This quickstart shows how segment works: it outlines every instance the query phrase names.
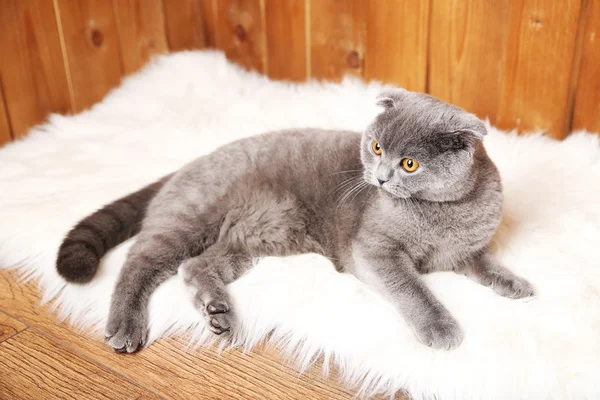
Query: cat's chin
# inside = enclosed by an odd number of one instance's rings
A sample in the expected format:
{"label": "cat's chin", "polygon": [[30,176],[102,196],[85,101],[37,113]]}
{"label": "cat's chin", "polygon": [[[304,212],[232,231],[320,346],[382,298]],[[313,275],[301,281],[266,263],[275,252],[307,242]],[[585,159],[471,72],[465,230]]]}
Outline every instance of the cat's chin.
{"label": "cat's chin", "polygon": [[387,192],[393,197],[399,199],[407,199],[411,198],[411,195],[409,194],[401,194],[391,193]]}
{"label": "cat's chin", "polygon": [[384,193],[388,195],[393,198],[402,199],[407,199],[411,197],[410,193],[407,191],[389,189],[384,187],[379,187],[380,190]]}

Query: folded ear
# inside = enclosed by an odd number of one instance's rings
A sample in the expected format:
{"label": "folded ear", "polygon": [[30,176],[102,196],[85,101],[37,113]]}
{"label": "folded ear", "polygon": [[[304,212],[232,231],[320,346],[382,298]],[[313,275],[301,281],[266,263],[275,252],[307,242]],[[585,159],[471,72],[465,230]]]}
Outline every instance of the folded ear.
{"label": "folded ear", "polygon": [[476,115],[464,113],[465,115],[460,121],[456,121],[456,128],[452,131],[441,134],[438,143],[441,149],[453,151],[472,149],[488,133],[484,123],[475,116]]}
{"label": "folded ear", "polygon": [[377,96],[377,105],[385,108],[386,109],[390,109],[395,107],[406,95],[408,91],[404,89],[388,89]]}
{"label": "folded ear", "polygon": [[460,127],[459,130],[462,133],[460,134],[468,136],[473,140],[482,140],[487,134],[487,129],[484,123],[477,117],[473,114],[467,113],[464,119],[464,127]]}

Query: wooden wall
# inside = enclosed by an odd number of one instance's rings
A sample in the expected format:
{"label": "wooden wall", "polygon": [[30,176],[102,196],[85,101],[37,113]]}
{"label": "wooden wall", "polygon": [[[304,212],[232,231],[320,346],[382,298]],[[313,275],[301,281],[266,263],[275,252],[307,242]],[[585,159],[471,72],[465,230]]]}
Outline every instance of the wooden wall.
{"label": "wooden wall", "polygon": [[393,83],[413,90],[427,92],[472,111],[503,128],[517,128],[521,131],[540,129],[559,139],[575,128],[600,131],[600,36],[600,0],[0,0],[0,143],[22,136],[30,127],[43,121],[49,112],[76,113],[99,101],[112,88],[118,85],[122,76],[134,72],[145,64],[152,55],[172,51],[210,47],[222,49],[231,60],[274,78],[301,81],[311,78],[338,80],[346,74]]}

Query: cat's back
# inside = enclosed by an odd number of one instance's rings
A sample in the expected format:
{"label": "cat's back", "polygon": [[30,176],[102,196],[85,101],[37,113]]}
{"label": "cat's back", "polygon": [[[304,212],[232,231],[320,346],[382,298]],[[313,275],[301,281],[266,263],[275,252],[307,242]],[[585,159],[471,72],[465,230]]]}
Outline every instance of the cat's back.
{"label": "cat's back", "polygon": [[267,133],[241,139],[222,146],[211,153],[195,160],[185,166],[169,181],[160,197],[187,198],[193,202],[197,196],[219,197],[227,192],[231,186],[243,181],[252,180],[260,180],[279,187],[288,188],[301,196],[311,196],[322,193],[344,176],[338,172],[352,170],[355,174],[361,170],[361,165],[359,148],[361,137],[360,133],[348,131],[313,129],[294,129]]}
{"label": "cat's back", "polygon": [[358,146],[360,142],[360,134],[356,132],[306,128],[308,129],[293,129],[270,132],[237,140],[222,146],[206,156],[197,159],[184,168],[184,170],[192,170],[211,161],[215,166],[230,161],[246,168],[256,169],[270,166],[293,167],[297,170],[301,171],[307,168],[313,169],[325,161],[329,166],[331,162],[345,163],[350,159],[359,161]]}
{"label": "cat's back", "polygon": [[360,134],[356,132],[346,131],[315,129],[296,129],[272,132],[240,140],[231,144],[231,146],[237,146],[239,151],[246,153],[254,167],[262,168],[270,166],[276,167],[292,168],[298,172],[317,171],[321,168],[331,168],[336,165],[341,165],[351,162],[360,162],[358,147],[360,142]]}
{"label": "cat's back", "polygon": [[313,129],[303,129],[269,133],[256,137],[255,140],[238,142],[249,160],[247,173],[241,179],[249,178],[259,181],[267,182],[275,188],[292,193],[303,203],[315,209],[322,209],[329,206],[332,201],[332,195],[341,182],[355,176],[362,176],[362,166],[359,150],[361,135],[355,132]]}

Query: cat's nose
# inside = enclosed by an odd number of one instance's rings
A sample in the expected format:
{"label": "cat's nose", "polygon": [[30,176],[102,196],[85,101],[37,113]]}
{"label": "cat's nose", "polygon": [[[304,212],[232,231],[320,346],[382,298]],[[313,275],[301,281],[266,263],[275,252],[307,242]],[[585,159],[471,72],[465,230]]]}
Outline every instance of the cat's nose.
{"label": "cat's nose", "polygon": [[374,174],[380,186],[389,181],[393,175],[394,174],[394,170],[388,166],[382,163],[381,163],[376,169]]}

